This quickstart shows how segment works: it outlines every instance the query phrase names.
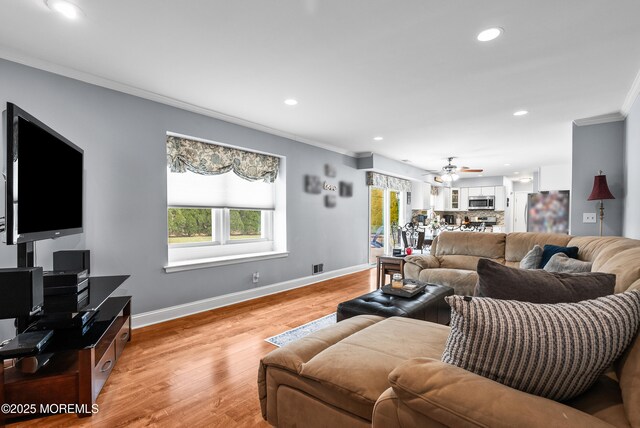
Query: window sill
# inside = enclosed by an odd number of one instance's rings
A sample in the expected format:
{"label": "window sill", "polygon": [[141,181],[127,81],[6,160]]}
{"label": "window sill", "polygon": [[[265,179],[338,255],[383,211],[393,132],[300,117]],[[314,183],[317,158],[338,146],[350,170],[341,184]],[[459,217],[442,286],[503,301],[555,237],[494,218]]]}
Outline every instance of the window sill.
{"label": "window sill", "polygon": [[201,259],[185,261],[173,262],[164,267],[165,273],[170,273],[196,269],[215,267],[219,266],[243,263],[271,259],[288,257],[289,252],[275,251],[268,252],[256,253],[242,255],[238,255]]}

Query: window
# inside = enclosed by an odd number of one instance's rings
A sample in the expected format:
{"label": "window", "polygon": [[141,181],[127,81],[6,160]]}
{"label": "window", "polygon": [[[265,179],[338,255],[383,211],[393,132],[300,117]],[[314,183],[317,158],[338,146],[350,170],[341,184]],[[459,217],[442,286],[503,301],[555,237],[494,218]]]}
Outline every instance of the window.
{"label": "window", "polygon": [[168,166],[167,171],[167,236],[169,266],[187,262],[239,258],[276,252],[286,252],[284,170],[284,159],[276,156],[263,154],[213,143],[179,137],[172,134],[167,139]]}

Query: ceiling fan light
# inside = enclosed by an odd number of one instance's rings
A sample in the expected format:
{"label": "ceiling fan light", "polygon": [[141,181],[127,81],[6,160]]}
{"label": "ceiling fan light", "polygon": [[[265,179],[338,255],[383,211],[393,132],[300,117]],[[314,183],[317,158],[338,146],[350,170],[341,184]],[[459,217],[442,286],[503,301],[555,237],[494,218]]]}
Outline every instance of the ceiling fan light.
{"label": "ceiling fan light", "polygon": [[455,173],[451,173],[451,181],[455,181],[459,179],[459,175],[458,174],[454,172]]}
{"label": "ceiling fan light", "polygon": [[441,180],[444,182],[449,182],[453,181],[451,174],[447,173],[441,176]]}

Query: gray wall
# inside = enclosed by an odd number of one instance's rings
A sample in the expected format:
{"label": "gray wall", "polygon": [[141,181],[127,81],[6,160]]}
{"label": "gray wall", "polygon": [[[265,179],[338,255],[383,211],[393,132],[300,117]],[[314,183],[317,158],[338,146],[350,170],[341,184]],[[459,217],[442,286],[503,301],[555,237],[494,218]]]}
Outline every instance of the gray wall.
{"label": "gray wall", "polygon": [[625,125],[623,121],[613,122],[593,125],[581,126],[573,125],[572,162],[571,207],[571,220],[570,227],[572,235],[599,235],[599,217],[597,224],[583,224],[583,213],[588,212],[595,213],[599,216],[599,201],[586,201],[593,187],[594,176],[601,170],[606,174],[609,187],[616,199],[604,201],[605,215],[603,235],[622,235],[622,218],[624,197],[623,172]]}
{"label": "gray wall", "polygon": [[625,121],[625,175],[624,180],[626,193],[623,218],[624,219],[623,232],[624,236],[636,239],[640,239],[640,224],[639,220],[640,206],[640,102],[640,98],[637,98]]}
{"label": "gray wall", "polygon": [[[52,252],[61,249],[91,249],[92,272],[98,275],[131,274],[124,287],[133,297],[133,309],[135,314],[253,288],[251,272],[260,271],[260,286],[310,276],[312,263],[323,263],[328,271],[367,263],[367,244],[368,198],[364,171],[356,170],[356,159],[312,146],[63,77],[0,59],[0,103],[14,102],[84,149],[85,153],[85,234],[37,242],[37,264],[47,269],[52,268]],[[289,257],[285,258],[166,274],[163,269],[167,262],[166,175],[165,131],[170,131],[286,156],[287,160],[287,229]],[[325,162],[337,166],[337,180],[352,181],[354,185],[353,198],[338,198],[337,208],[328,209],[323,206],[323,196],[303,193],[304,174],[322,175]],[[14,267],[16,263],[16,247],[0,244],[0,267]],[[14,330],[5,322],[0,327],[0,339],[12,336]]]}

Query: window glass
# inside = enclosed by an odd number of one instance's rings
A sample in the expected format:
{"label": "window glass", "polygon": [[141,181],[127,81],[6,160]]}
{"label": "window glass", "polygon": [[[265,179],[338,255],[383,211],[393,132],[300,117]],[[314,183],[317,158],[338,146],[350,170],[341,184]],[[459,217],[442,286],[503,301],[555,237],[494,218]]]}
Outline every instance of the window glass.
{"label": "window glass", "polygon": [[262,229],[262,212],[257,210],[248,210],[230,209],[229,212],[230,223],[229,232],[230,230],[229,237],[230,241],[249,240],[259,239],[263,238]]}
{"label": "window glass", "polygon": [[212,242],[214,235],[212,216],[212,210],[208,208],[168,208],[168,244],[175,244],[193,243],[204,242]]}

